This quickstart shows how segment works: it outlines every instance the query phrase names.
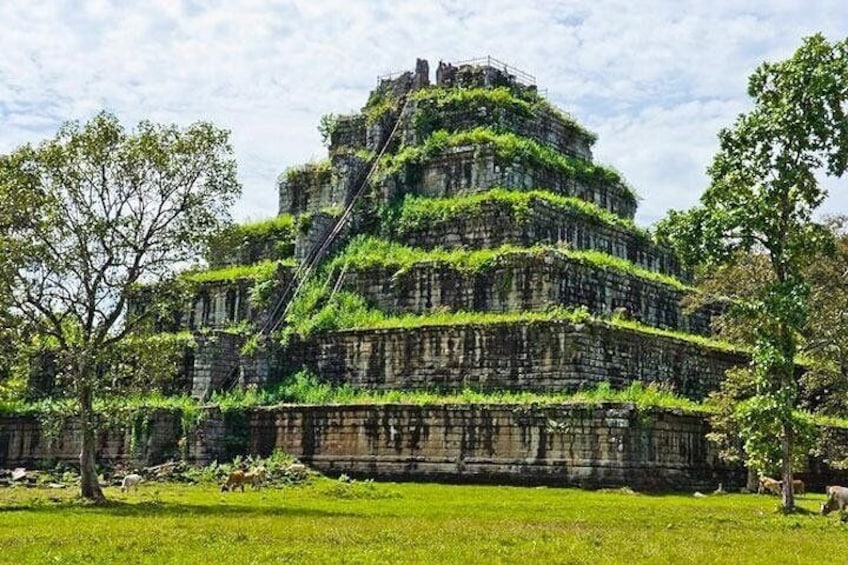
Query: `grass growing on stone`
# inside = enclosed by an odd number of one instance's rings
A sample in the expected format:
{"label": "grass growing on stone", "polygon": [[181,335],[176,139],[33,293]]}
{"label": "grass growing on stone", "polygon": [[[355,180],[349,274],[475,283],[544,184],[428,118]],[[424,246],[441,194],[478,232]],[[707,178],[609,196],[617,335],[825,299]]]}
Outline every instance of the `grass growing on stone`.
{"label": "grass growing on stone", "polygon": [[214,282],[233,281],[241,279],[256,280],[264,280],[272,278],[279,266],[295,266],[297,262],[293,259],[275,261],[269,260],[259,262],[251,265],[237,265],[216,269],[186,273],[181,276],[187,281],[197,283]]}
{"label": "grass growing on stone", "polygon": [[490,128],[479,127],[472,130],[452,133],[442,130],[434,132],[420,145],[406,147],[394,155],[386,157],[381,167],[383,174],[392,174],[398,172],[406,165],[421,164],[450,148],[469,145],[474,146],[489,146],[493,148],[497,157],[505,161],[526,160],[537,165],[554,168],[563,174],[591,183],[605,182],[619,186],[625,196],[635,203],[637,196],[616,170],[563,154],[533,140],[507,132],[500,133]]}
{"label": "grass growing on stone", "polygon": [[[735,353],[745,353],[744,349],[724,341],[678,331],[662,329],[618,318],[600,318],[592,315],[584,308],[571,309],[562,307],[555,307],[542,311],[496,312],[476,311],[449,311],[443,310],[419,314],[387,314],[373,307],[359,294],[348,291],[331,292],[346,263],[342,255],[332,260],[326,268],[308,282],[292,303],[282,337],[283,342],[287,342],[292,336],[307,338],[316,334],[344,330],[407,329],[436,326],[507,324],[520,324],[546,322],[589,323],[604,324],[633,331],[694,343],[704,347]],[[384,265],[393,259],[383,259],[364,246],[363,253],[374,260],[374,265]],[[360,262],[349,261],[351,267],[366,267],[370,264],[364,260]],[[493,250],[480,250],[482,259]],[[415,257],[414,253],[398,260],[408,260]],[[383,250],[383,257],[388,257],[387,250]],[[457,253],[476,253],[472,252],[457,251]]]}
{"label": "grass growing on stone", "polygon": [[295,224],[295,219],[293,215],[289,214],[282,214],[272,218],[251,222],[233,225],[230,229],[234,234],[244,238],[260,238],[271,237],[277,235],[287,235],[292,236]]}
{"label": "grass growing on stone", "polygon": [[332,165],[330,159],[323,159],[318,161],[310,162],[288,168],[280,177],[278,181],[284,181],[290,183],[296,183],[301,182],[305,179],[309,179],[315,182],[319,183],[329,179],[332,169]]}
{"label": "grass growing on stone", "polygon": [[587,250],[570,250],[563,246],[537,245],[527,248],[506,244],[499,247],[473,250],[436,248],[429,250],[411,247],[387,240],[369,236],[358,236],[330,264],[331,268],[347,264],[351,269],[387,268],[407,270],[420,263],[443,263],[460,271],[479,272],[496,267],[499,261],[508,260],[512,257],[557,257],[600,269],[609,269],[630,276],[659,283],[683,291],[695,290],[673,277],[638,266],[627,260],[597,251]]}
{"label": "grass growing on stone", "polygon": [[331,331],[390,329],[409,329],[438,326],[509,324],[521,324],[554,322],[577,323],[594,323],[696,344],[700,346],[736,354],[746,354],[746,350],[733,344],[712,338],[649,326],[637,322],[615,318],[599,318],[591,315],[583,308],[571,309],[556,307],[543,311],[498,312],[470,311],[438,311],[422,314],[389,315],[370,307],[363,297],[355,293],[344,291],[336,292],[329,300],[323,293],[327,290],[322,281],[313,281],[297,298],[289,315],[283,337],[284,343],[294,335],[304,338]]}
{"label": "grass growing on stone", "polygon": [[602,403],[618,403],[633,404],[639,409],[657,408],[678,409],[702,413],[712,411],[709,406],[678,396],[658,385],[634,382],[627,388],[616,390],[608,383],[602,383],[598,387],[569,393],[551,393],[545,394],[522,391],[480,391],[467,388],[459,392],[411,391],[394,390],[386,391],[358,390],[346,385],[336,386],[319,382],[315,376],[306,371],[300,371],[280,387],[280,395],[287,403],[333,405],[399,404],[422,406],[461,405],[479,404],[484,405],[545,406],[576,404],[592,406]]}
{"label": "grass growing on stone", "polygon": [[525,119],[532,119],[538,115],[553,115],[592,144],[597,139],[596,135],[585,128],[570,115],[560,110],[538,95],[524,97],[507,87],[487,88],[453,88],[433,87],[421,89],[411,93],[410,98],[418,104],[413,119],[413,125],[420,131],[432,131],[450,120],[450,113],[463,113],[476,114],[485,108],[491,115],[498,109],[512,112]]}
{"label": "grass growing on stone", "polygon": [[413,195],[407,195],[396,208],[387,215],[388,228],[401,234],[430,227],[434,227],[441,223],[464,218],[479,213],[484,206],[495,206],[508,212],[513,219],[522,223],[528,219],[531,206],[536,202],[543,202],[562,211],[577,214],[593,222],[624,230],[642,239],[651,240],[648,232],[636,226],[632,220],[617,215],[592,203],[576,197],[569,197],[543,190],[521,191],[502,189],[494,189],[485,192],[442,198],[431,198]]}
{"label": "grass growing on stone", "polygon": [[105,488],[113,503],[101,508],[81,503],[70,489],[0,489],[0,553],[4,562],[21,564],[57,562],[68,563],[387,563],[790,563],[840,561],[846,528],[835,516],[823,517],[815,513],[825,495],[809,494],[796,500],[802,513],[787,516],[776,511],[776,497],[737,494],[696,498],[692,494],[640,495],[628,490],[586,491],[575,489],[364,482],[349,483],[319,478],[307,485],[223,494],[213,485],[143,483],[137,491],[122,494],[117,487]]}
{"label": "grass growing on stone", "polygon": [[[247,262],[260,259],[259,254],[270,254],[267,259],[280,259],[289,257],[293,254],[296,223],[295,217],[290,214],[284,214],[271,218],[255,222],[233,225],[224,230],[210,241],[207,253],[207,259],[210,264],[216,264],[223,261],[242,262]],[[248,259],[242,259],[246,256],[254,258]]]}
{"label": "grass growing on stone", "polygon": [[[657,385],[634,382],[624,389],[613,389],[609,383],[602,383],[597,387],[569,393],[541,393],[506,391],[482,391],[469,388],[456,392],[388,390],[380,391],[356,389],[348,385],[334,385],[323,382],[307,370],[300,370],[275,387],[263,389],[237,389],[224,393],[214,393],[209,401],[201,402],[188,396],[164,396],[158,393],[129,395],[104,401],[98,400],[94,409],[101,414],[124,414],[126,422],[132,422],[135,416],[157,410],[177,412],[189,420],[196,420],[203,409],[218,408],[224,411],[271,407],[282,404],[330,405],[403,404],[422,406],[483,404],[536,405],[542,406],[566,404],[630,403],[640,408],[672,408],[698,412],[709,412],[711,407],[677,395]],[[0,404],[0,415],[17,414],[39,416],[50,410],[71,414],[77,409],[72,398],[31,403]],[[829,424],[837,427],[833,419]]]}

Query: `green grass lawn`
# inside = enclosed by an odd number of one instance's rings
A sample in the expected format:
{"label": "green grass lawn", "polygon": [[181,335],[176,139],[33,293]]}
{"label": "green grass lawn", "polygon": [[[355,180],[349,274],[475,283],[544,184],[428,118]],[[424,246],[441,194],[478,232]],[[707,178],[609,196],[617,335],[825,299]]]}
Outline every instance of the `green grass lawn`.
{"label": "green grass lawn", "polygon": [[834,515],[823,517],[814,513],[825,496],[814,494],[799,498],[800,508],[811,512],[785,516],[777,512],[777,498],[752,495],[730,495],[701,498],[684,495],[648,495],[571,489],[378,483],[343,483],[323,478],[304,486],[220,494],[215,485],[143,484],[137,492],[123,494],[111,487],[106,490],[113,503],[103,508],[80,503],[70,491],[16,488],[0,490],[0,562],[13,563],[350,563],[781,563],[845,562],[848,528]]}

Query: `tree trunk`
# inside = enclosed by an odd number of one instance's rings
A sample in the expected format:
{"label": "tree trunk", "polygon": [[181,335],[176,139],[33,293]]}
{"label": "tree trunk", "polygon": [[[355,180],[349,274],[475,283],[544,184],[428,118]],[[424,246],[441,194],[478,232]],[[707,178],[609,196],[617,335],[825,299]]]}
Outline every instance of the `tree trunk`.
{"label": "tree trunk", "polygon": [[791,452],[792,441],[791,430],[788,424],[784,423],[782,426],[781,441],[782,463],[782,502],[784,511],[795,511],[792,467]]}
{"label": "tree trunk", "polygon": [[751,467],[747,467],[746,488],[750,493],[758,493],[759,487],[759,477],[756,471]]}
{"label": "tree trunk", "polygon": [[84,498],[100,503],[107,502],[99,483],[96,468],[96,425],[94,421],[94,416],[91,387],[83,384],[80,388],[80,397],[79,395],[82,439],[82,446],[80,454],[81,494]]}

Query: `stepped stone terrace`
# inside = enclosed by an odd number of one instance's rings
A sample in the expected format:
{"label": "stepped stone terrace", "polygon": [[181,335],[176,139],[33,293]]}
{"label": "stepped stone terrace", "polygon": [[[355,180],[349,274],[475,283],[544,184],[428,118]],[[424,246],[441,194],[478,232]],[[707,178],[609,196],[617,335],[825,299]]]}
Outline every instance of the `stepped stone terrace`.
{"label": "stepped stone terrace", "polygon": [[[592,159],[596,136],[541,95],[532,77],[491,58],[457,64],[439,62],[432,83],[428,61],[418,60],[413,70],[382,78],[358,113],[322,119],[328,158],[288,169],[279,176],[279,216],[256,224],[234,226],[208,249],[209,269],[183,275],[179,293],[158,285],[140,290],[130,309],[130,316],[150,315],[149,335],[186,335],[181,390],[203,400],[238,387],[322,386],[379,395],[425,392],[431,394],[496,393],[563,395],[604,385],[619,390],[640,382],[697,402],[716,389],[726,369],[748,363],[748,355],[711,336],[711,321],[723,310],[720,302],[692,310],[683,304],[698,294],[676,256],[633,222],[639,198],[619,172]],[[721,464],[706,437],[704,413],[657,409],[643,413],[635,405],[501,403],[471,398],[466,402],[417,405],[367,401],[349,405],[283,405],[254,411],[241,420],[239,433],[213,413],[192,446],[197,461],[232,452],[234,432],[244,453],[283,448],[327,472],[346,472],[377,477],[544,482],[589,486],[640,485],[650,488],[714,488],[717,478],[739,482],[739,468]],[[25,460],[27,450],[18,443],[14,457]],[[172,440],[162,431],[157,446]]]}

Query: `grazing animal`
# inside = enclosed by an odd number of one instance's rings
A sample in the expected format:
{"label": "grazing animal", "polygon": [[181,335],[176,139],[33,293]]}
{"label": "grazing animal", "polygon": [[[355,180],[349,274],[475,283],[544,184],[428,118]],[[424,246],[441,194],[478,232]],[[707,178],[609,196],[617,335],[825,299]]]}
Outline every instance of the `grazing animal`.
{"label": "grazing animal", "polygon": [[141,476],[133,473],[134,474],[129,474],[124,477],[121,484],[121,492],[125,492],[129,490],[134,487],[137,489],[139,484],[143,480]]}
{"label": "grazing animal", "polygon": [[246,481],[250,482],[251,486],[255,489],[260,488],[265,481],[267,477],[267,473],[265,467],[260,467],[244,474]]}
{"label": "grazing animal", "polygon": [[245,472],[241,470],[237,470],[229,473],[227,480],[221,487],[221,492],[229,491],[232,492],[237,488],[241,488],[242,492],[244,492],[244,488],[247,478]]}
{"label": "grazing animal", "polygon": [[826,486],[826,493],[828,497],[826,502],[821,505],[820,513],[823,515],[827,515],[834,510],[838,509],[840,513],[840,518],[844,523],[848,518],[846,515],[845,509],[848,504],[848,488],[841,486]]}
{"label": "grazing animal", "polygon": [[779,496],[781,494],[782,482],[765,476],[759,478],[758,494],[769,493]]}
{"label": "grazing animal", "polygon": [[[793,479],[792,484],[793,482],[793,490],[795,494],[804,495],[805,493],[805,484],[803,480],[797,479]],[[781,484],[782,486],[782,481]]]}

